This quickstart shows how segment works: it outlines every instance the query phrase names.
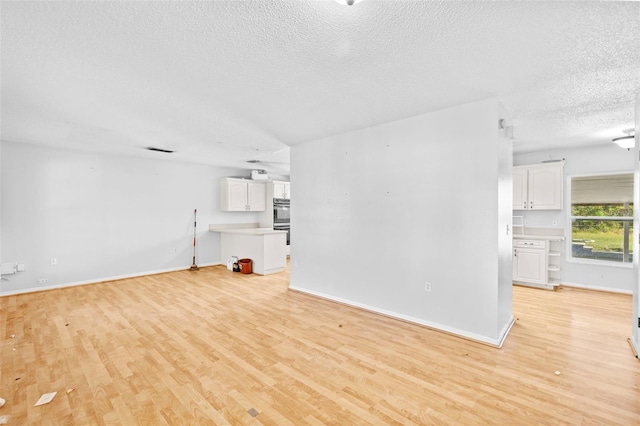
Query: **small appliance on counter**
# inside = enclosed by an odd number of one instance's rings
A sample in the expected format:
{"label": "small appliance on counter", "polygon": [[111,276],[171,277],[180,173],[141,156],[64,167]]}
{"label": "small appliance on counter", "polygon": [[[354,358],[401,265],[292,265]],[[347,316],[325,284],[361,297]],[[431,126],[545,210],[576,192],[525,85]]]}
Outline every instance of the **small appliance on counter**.
{"label": "small appliance on counter", "polygon": [[251,179],[254,180],[268,180],[268,175],[266,171],[264,170],[252,170],[251,173]]}

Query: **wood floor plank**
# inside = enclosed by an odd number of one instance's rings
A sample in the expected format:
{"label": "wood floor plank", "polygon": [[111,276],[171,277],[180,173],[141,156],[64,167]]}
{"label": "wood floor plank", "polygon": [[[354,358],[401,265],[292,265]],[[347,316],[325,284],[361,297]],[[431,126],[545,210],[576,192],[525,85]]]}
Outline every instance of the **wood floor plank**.
{"label": "wood floor plank", "polygon": [[[102,425],[162,425],[205,424],[254,425],[397,424],[414,425],[437,424],[489,425],[588,424],[627,425],[640,424],[640,362],[632,356],[628,343],[632,296],[565,288],[554,292],[514,286],[513,311],[517,321],[501,350],[419,326],[288,290],[288,271],[270,276],[235,274],[222,267],[206,267],[196,271],[182,271],[0,298],[0,396],[8,400],[0,415],[11,415],[9,424]],[[32,406],[41,394],[58,391],[52,403],[41,407]]]}

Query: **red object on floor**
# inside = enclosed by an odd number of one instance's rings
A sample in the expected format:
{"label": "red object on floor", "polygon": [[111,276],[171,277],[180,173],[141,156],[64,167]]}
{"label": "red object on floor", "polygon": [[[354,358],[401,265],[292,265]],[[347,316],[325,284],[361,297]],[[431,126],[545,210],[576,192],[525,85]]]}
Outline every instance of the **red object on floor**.
{"label": "red object on floor", "polygon": [[238,264],[240,268],[240,272],[244,274],[248,274],[252,273],[252,260],[250,259],[245,258],[243,259],[238,260]]}

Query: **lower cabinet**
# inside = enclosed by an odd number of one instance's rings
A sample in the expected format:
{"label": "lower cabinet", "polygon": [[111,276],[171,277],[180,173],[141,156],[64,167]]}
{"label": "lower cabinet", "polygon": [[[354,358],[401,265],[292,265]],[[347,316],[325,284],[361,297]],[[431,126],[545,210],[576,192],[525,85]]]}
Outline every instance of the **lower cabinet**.
{"label": "lower cabinet", "polygon": [[540,240],[536,241],[522,240],[514,242],[513,257],[513,281],[537,284],[547,284],[548,279],[547,268],[547,246],[546,241]]}
{"label": "lower cabinet", "polygon": [[555,289],[560,282],[561,245],[564,237],[561,237],[547,240],[537,239],[514,239],[513,244],[513,282],[517,284],[529,285],[546,289]]}
{"label": "lower cabinet", "polygon": [[252,265],[253,273],[264,275],[281,272],[286,268],[286,232],[282,231],[275,231],[272,229],[252,229],[229,229],[221,232],[221,258],[224,262],[232,256],[240,258],[248,258],[252,260]]}

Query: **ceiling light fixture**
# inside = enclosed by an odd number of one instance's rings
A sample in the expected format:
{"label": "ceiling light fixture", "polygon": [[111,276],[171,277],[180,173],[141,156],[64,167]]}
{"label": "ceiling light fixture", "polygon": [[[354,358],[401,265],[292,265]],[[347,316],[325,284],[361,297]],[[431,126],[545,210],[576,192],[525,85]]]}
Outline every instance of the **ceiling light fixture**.
{"label": "ceiling light fixture", "polygon": [[363,0],[334,0],[339,4],[351,6],[358,3],[362,1]]}
{"label": "ceiling light fixture", "polygon": [[628,135],[612,139],[613,142],[622,148],[629,150],[635,147],[635,136],[633,135],[634,129],[626,129],[622,131]]}

